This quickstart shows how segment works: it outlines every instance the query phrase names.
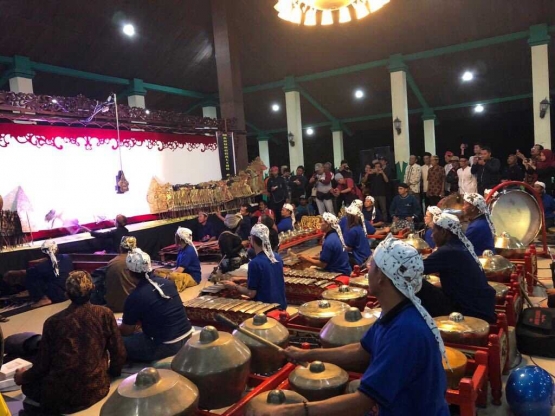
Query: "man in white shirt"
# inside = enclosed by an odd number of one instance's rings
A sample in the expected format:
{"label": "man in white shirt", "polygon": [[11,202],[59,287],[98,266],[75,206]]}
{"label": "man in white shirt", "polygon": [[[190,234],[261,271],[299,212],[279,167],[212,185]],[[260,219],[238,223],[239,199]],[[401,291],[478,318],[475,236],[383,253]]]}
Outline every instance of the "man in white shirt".
{"label": "man in white shirt", "polygon": [[423,212],[425,211],[427,204],[425,203],[426,193],[428,190],[428,171],[431,165],[431,153],[425,151],[423,158],[423,164],[421,167],[421,176],[422,200],[424,201],[424,205]]}
{"label": "man in white shirt", "polygon": [[469,163],[469,166],[473,166],[478,160],[478,159],[481,155],[481,151],[482,149],[481,144],[477,143],[475,143],[473,149],[475,154],[468,159]]}
{"label": "man in white shirt", "polygon": [[461,155],[459,159],[460,167],[457,172],[459,180],[459,192],[462,196],[467,193],[477,193],[477,183],[476,178],[471,172],[471,168],[469,165],[467,157],[465,155]]}
{"label": "man in white shirt", "polygon": [[[445,176],[446,178],[448,174],[452,169],[453,167],[450,161],[454,154],[450,151],[446,151],[445,156],[444,154],[445,166],[444,165],[445,172]],[[446,194],[449,194],[450,190],[450,184],[446,182],[445,183],[445,188]]]}
{"label": "man in white shirt", "polygon": [[405,169],[404,183],[409,184],[409,193],[414,196],[420,203],[420,196],[421,176],[422,178],[421,170],[421,166],[417,164],[417,156],[411,155],[409,159],[409,166]]}

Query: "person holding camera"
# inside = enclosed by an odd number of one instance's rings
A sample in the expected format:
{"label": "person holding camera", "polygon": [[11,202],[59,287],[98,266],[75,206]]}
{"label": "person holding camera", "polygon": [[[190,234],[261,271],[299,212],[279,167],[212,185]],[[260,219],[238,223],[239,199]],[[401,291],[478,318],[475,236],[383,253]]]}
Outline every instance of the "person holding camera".
{"label": "person holding camera", "polygon": [[317,163],[315,166],[315,171],[308,183],[313,186],[315,191],[316,202],[319,213],[319,215],[323,215],[324,212],[334,213],[334,210],[331,189],[332,191],[332,184],[333,174],[331,171],[331,165],[328,161],[326,164]]}
{"label": "person holding camera", "polygon": [[389,183],[389,179],[388,175],[384,171],[380,162],[374,162],[374,168],[369,176],[370,189],[375,200],[375,206],[379,209],[383,216],[383,220],[387,223],[387,198]]}
{"label": "person holding camera", "polygon": [[491,189],[500,183],[501,176],[500,167],[501,165],[499,159],[491,157],[491,148],[487,146],[483,146],[481,149],[481,154],[475,160],[475,162],[471,169],[471,173],[476,176],[477,180],[478,193],[484,196],[484,191],[487,189]]}

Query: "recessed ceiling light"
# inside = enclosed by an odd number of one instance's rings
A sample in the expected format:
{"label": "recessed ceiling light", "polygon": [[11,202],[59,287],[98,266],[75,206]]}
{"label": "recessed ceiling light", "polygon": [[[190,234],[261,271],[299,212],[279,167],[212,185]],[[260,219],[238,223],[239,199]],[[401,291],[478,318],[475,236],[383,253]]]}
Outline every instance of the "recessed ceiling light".
{"label": "recessed ceiling light", "polygon": [[360,99],[364,97],[364,92],[361,90],[356,90],[354,96],[355,94],[355,98]]}
{"label": "recessed ceiling light", "polygon": [[469,71],[465,71],[461,78],[461,79],[466,82],[473,80],[474,75],[473,74],[473,73]]}
{"label": "recessed ceiling light", "polygon": [[280,106],[277,104],[273,104],[271,108],[272,108],[272,111],[277,112],[280,110]]}
{"label": "recessed ceiling light", "polygon": [[312,135],[314,132],[315,131],[311,128],[307,128],[306,132],[307,134],[308,135]]}
{"label": "recessed ceiling light", "polygon": [[484,110],[484,106],[480,104],[479,104],[475,106],[474,111],[477,113],[482,113]]}
{"label": "recessed ceiling light", "polygon": [[124,34],[130,37],[134,36],[135,34],[135,29],[133,25],[131,24],[125,24],[122,30]]}
{"label": "recessed ceiling light", "polygon": [[148,116],[150,114],[150,110],[146,109],[145,112]]}

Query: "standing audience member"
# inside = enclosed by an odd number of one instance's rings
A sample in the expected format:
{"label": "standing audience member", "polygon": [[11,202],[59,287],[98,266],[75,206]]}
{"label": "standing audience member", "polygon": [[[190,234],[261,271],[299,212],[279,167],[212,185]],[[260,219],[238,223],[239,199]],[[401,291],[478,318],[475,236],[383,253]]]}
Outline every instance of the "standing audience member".
{"label": "standing audience member", "polygon": [[387,223],[387,199],[389,183],[389,178],[383,169],[380,162],[376,162],[374,165],[374,172],[370,176],[370,188],[372,191],[372,196],[374,197],[376,205],[379,209],[383,216],[383,220]]}
{"label": "standing audience member", "polygon": [[469,161],[471,167],[475,165],[482,154],[482,144],[478,143],[475,143],[473,147],[474,155],[470,156]]}
{"label": "standing audience member", "polygon": [[301,196],[305,195],[308,181],[305,175],[305,171],[304,166],[298,166],[296,171],[296,175],[292,176],[289,181],[291,192],[291,202],[298,207]]}
{"label": "standing audience member", "polygon": [[498,159],[491,156],[491,148],[482,145],[481,155],[476,159],[470,171],[476,176],[477,180],[478,193],[484,196],[484,191],[487,189],[491,189],[500,183],[501,176],[500,169],[500,162]]}
{"label": "standing audience member", "polygon": [[305,195],[302,195],[299,200],[299,204],[296,208],[296,212],[295,217],[297,222],[300,222],[303,216],[314,216],[315,214],[314,208],[313,208],[312,204],[309,204],[307,199]]}
{"label": "standing audience member", "polygon": [[72,414],[88,408],[106,396],[110,389],[110,377],[119,377],[126,358],[126,352],[113,313],[105,307],[93,305],[89,302],[94,286],[89,273],[82,271],[72,271],[65,282],[65,289],[71,304],[65,309],[48,318],[45,322],[37,356],[29,370],[18,370],[14,377],[15,384],[22,386],[23,393],[26,397],[26,403],[40,415]]}
{"label": "standing audience member", "polygon": [[478,194],[466,194],[463,196],[464,202],[463,210],[465,215],[470,222],[465,233],[467,238],[472,244],[477,255],[481,256],[485,250],[491,250],[495,252],[494,242],[495,234],[495,229],[491,220],[489,209],[484,198]]}
{"label": "standing audience member", "polygon": [[342,233],[337,217],[330,213],[323,213],[321,225],[321,231],[325,234],[322,249],[319,255],[313,257],[301,254],[299,258],[328,272],[341,273],[344,275],[349,276],[352,270],[349,263],[349,259]]}
{"label": "standing audience member", "polygon": [[364,173],[361,178],[360,184],[363,195],[369,195],[372,193],[370,181],[371,177],[374,172],[372,166],[373,165],[367,164],[365,166]]}
{"label": "standing audience member", "polygon": [[269,195],[269,205],[270,209],[274,212],[276,221],[278,224],[281,219],[281,209],[283,205],[288,197],[288,192],[287,183],[283,176],[279,176],[279,169],[276,165],[270,169],[270,176],[267,183],[267,191]]}
{"label": "standing audience member", "polygon": [[421,168],[422,178],[421,185],[422,183],[421,192],[421,198],[424,203],[425,208],[428,204],[426,198],[426,194],[428,190],[428,173],[431,166],[431,159],[432,155],[428,152],[425,152],[423,158],[423,164]]}
{"label": "standing audience member", "polygon": [[458,184],[459,192],[462,196],[466,193],[477,193],[477,185],[476,178],[471,172],[471,168],[469,165],[467,157],[465,155],[461,155],[459,159],[460,163],[460,167],[457,172],[458,178]]}
{"label": "standing audience member", "polygon": [[338,211],[340,210],[342,205],[349,206],[353,201],[359,197],[360,190],[356,186],[352,178],[350,177],[345,177],[340,173],[335,174],[335,179],[337,183],[337,187],[331,190],[333,194],[337,199],[337,207]]}
{"label": "standing audience member", "polygon": [[543,206],[545,218],[545,224],[546,228],[553,227],[555,222],[555,199],[550,195],[545,192],[546,185],[542,182],[538,181],[534,185],[534,189],[538,192],[541,198]]}
{"label": "standing audience member", "polygon": [[353,179],[353,174],[351,170],[347,161],[346,160],[342,160],[339,168],[338,171],[344,178],[349,178]]}
{"label": "standing audience member", "polygon": [[501,177],[502,181],[524,181],[524,172],[520,165],[519,167],[517,156],[513,154],[510,154],[507,159],[507,166],[503,170]]}
{"label": "standing audience member", "polygon": [[[128,254],[126,262],[130,272],[139,282],[135,290],[130,294],[125,303],[122,323],[119,327],[127,353],[128,358],[133,361],[142,361],[147,362],[161,359],[175,355],[189,339],[193,332],[193,328],[187,317],[185,309],[176,287],[173,281],[154,276],[148,276],[152,269],[149,255],[138,249]],[[140,324],[141,332],[135,331]]]}
{"label": "standing audience member", "polygon": [[439,166],[439,157],[436,155],[434,155],[431,160],[431,166],[428,171],[428,184],[427,201],[428,205],[432,205],[437,206],[439,202],[442,198],[444,194],[445,171],[443,167]]}
{"label": "standing audience member", "polygon": [[106,292],[104,297],[107,307],[116,313],[123,312],[125,301],[131,292],[134,290],[138,283],[137,279],[132,277],[127,268],[126,262],[127,254],[131,251],[137,248],[136,238],[132,236],[123,236],[120,245],[120,254],[111,260],[106,267],[105,284]]}
{"label": "standing audience member", "polygon": [[543,149],[540,153],[538,160],[536,161],[535,165],[526,161],[523,163],[526,168],[526,172],[530,174],[536,174],[538,181],[545,183],[546,187],[546,192],[551,195],[552,187],[552,178],[555,173],[555,159],[553,154],[551,150],[547,149]]}
{"label": "standing audience member", "polygon": [[446,182],[449,186],[450,193],[457,193],[459,190],[458,182],[459,182],[458,174],[459,164],[459,157],[453,155],[450,160],[451,169],[447,172],[446,177]]}
{"label": "standing audience member", "polygon": [[536,171],[532,169],[529,174],[527,170],[527,164],[535,165],[539,160],[540,154],[543,149],[544,149],[542,145],[534,145],[531,149],[531,155],[529,159],[522,153],[517,148],[516,152],[516,156],[523,161],[523,167],[525,174],[524,181],[532,187],[538,178]]}
{"label": "standing audience member", "polygon": [[422,170],[421,166],[417,164],[418,157],[412,154],[409,158],[409,164],[405,171],[404,182],[409,185],[409,194],[413,196],[417,199],[420,205],[420,194],[422,174]]}
{"label": "standing audience member", "polygon": [[[447,179],[447,177],[448,173],[452,170],[451,158],[453,157],[453,152],[449,151],[447,151],[444,156],[445,164],[444,168],[445,172],[445,179]],[[447,182],[447,180],[445,182],[445,190],[446,194],[449,194],[451,189],[450,187],[450,183]]]}
{"label": "standing audience member", "polygon": [[414,222],[418,220],[421,214],[421,209],[420,204],[416,198],[408,193],[408,185],[402,182],[398,187],[398,195],[393,200],[390,207],[390,213],[393,223],[392,228],[399,230],[406,228],[414,229]]}
{"label": "standing audience member", "polygon": [[327,163],[324,165],[318,162],[315,166],[315,172],[309,181],[310,184],[313,185],[316,190],[316,202],[320,216],[325,212],[333,213],[334,210],[331,191],[332,189],[332,183],[333,175],[330,170],[331,164]]}

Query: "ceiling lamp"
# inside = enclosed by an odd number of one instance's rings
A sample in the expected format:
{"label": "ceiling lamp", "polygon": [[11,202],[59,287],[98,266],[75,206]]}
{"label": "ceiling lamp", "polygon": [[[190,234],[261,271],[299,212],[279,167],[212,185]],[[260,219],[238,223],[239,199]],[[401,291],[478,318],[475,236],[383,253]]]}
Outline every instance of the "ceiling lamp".
{"label": "ceiling lamp", "polygon": [[[356,19],[361,19],[378,10],[391,1],[389,0],[279,0],[274,7],[278,12],[278,17],[287,21],[298,24],[303,24],[307,26],[315,26],[318,20],[317,15],[321,15],[320,22],[321,25],[332,25],[336,19],[340,23],[346,23],[352,21],[352,15],[356,16]],[[350,13],[352,8],[355,13]]]}

